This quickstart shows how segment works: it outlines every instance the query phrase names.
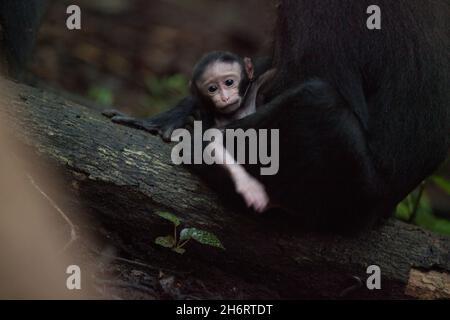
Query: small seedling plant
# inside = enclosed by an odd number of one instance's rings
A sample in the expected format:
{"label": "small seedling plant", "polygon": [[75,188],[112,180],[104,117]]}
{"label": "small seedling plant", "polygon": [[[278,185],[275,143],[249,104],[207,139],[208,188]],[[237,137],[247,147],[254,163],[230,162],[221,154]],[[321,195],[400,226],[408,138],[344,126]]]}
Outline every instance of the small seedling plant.
{"label": "small seedling plant", "polygon": [[173,233],[166,236],[162,236],[155,239],[155,244],[170,249],[175,252],[179,254],[184,254],[186,251],[185,246],[192,240],[196,241],[202,245],[206,245],[225,250],[224,246],[222,244],[216,235],[210,232],[203,230],[195,228],[182,228],[178,235],[178,231],[182,223],[181,219],[172,213],[159,211],[155,213],[160,217],[172,223],[174,227]]}

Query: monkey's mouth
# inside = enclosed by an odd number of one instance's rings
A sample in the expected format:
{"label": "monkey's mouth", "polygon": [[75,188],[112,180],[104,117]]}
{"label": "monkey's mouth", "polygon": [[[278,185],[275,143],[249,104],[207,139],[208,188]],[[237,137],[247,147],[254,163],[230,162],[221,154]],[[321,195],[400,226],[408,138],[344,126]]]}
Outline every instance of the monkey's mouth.
{"label": "monkey's mouth", "polygon": [[228,113],[236,111],[236,109],[238,109],[240,105],[240,100],[236,100],[235,102],[225,105],[220,108],[220,112],[224,113]]}

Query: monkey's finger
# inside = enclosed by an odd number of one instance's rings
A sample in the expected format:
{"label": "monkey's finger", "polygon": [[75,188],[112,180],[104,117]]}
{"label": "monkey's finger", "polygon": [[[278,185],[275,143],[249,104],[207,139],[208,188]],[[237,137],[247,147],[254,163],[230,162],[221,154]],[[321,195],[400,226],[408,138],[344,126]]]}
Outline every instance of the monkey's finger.
{"label": "monkey's finger", "polygon": [[263,207],[261,203],[257,203],[255,206],[255,212],[258,213],[262,213],[263,211]]}
{"label": "monkey's finger", "polygon": [[117,110],[113,109],[110,109],[102,111],[102,115],[109,118],[112,118],[116,116],[124,116],[126,115]]}
{"label": "monkey's finger", "polygon": [[201,111],[198,109],[194,111],[193,116],[195,119],[199,119],[199,121],[202,117],[201,116]]}
{"label": "monkey's finger", "polygon": [[193,123],[191,124],[186,125],[184,129],[185,129],[191,133],[191,135],[194,131],[194,125]]}
{"label": "monkey's finger", "polygon": [[145,131],[146,131],[152,134],[153,135],[160,135],[160,127],[147,122],[144,122],[143,126],[144,126]]}
{"label": "monkey's finger", "polygon": [[261,205],[261,201],[262,201],[261,197],[257,194],[255,194],[254,199],[254,210],[257,212],[259,212]]}
{"label": "monkey's finger", "polygon": [[247,208],[252,208],[253,206],[253,198],[252,200],[251,195],[244,193],[243,196],[244,200],[246,204]]}
{"label": "monkey's finger", "polygon": [[266,211],[269,203],[269,198],[267,194],[264,189],[262,189],[257,192],[258,204],[257,212],[260,213]]}
{"label": "monkey's finger", "polygon": [[263,213],[265,210],[265,206],[263,202],[259,202],[257,205],[256,212],[259,214]]}
{"label": "monkey's finger", "polygon": [[160,135],[161,132],[159,128],[157,127],[146,127],[145,130],[153,135]]}
{"label": "monkey's finger", "polygon": [[259,195],[257,200],[256,202],[255,211],[258,213],[262,213],[264,211],[265,203],[264,203],[265,201],[263,196],[261,195]]}
{"label": "monkey's finger", "polygon": [[194,123],[196,120],[196,118],[195,117],[191,115],[192,116],[189,116],[186,120],[185,128],[186,127],[193,127]]}
{"label": "monkey's finger", "polygon": [[268,206],[269,202],[268,198],[264,198],[261,203],[260,209],[259,213],[262,213],[268,210]]}
{"label": "monkey's finger", "polygon": [[166,142],[171,142],[172,140],[172,136],[174,129],[175,131],[175,126],[172,125],[172,126],[167,127],[162,130],[162,139]]}
{"label": "monkey's finger", "polygon": [[143,124],[141,120],[137,119],[127,116],[115,116],[110,120],[114,123],[123,125],[135,128],[142,130],[145,130],[145,126]]}
{"label": "monkey's finger", "polygon": [[258,195],[253,192],[250,191],[251,203],[251,208],[256,211],[258,211],[259,203]]}
{"label": "monkey's finger", "polygon": [[128,124],[130,122],[131,118],[124,116],[118,115],[111,117],[112,122],[119,124]]}
{"label": "monkey's finger", "polygon": [[254,198],[251,205],[251,209],[256,212],[258,212],[258,201],[255,199]]}

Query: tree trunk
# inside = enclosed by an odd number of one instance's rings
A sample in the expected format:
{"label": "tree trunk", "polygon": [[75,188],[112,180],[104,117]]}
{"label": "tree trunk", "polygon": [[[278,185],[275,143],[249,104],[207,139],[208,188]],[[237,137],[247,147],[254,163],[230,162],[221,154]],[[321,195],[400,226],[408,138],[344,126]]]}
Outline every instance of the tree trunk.
{"label": "tree trunk", "polygon": [[[13,128],[12,138],[23,146],[21,156],[37,155],[37,162],[49,168],[57,168],[64,180],[63,191],[66,203],[82,206],[85,215],[99,221],[111,241],[131,256],[150,261],[160,261],[180,270],[194,265],[207,271],[210,266],[241,277],[247,281],[259,282],[278,292],[281,298],[333,298],[346,297],[369,298],[450,298],[450,239],[392,219],[382,226],[357,237],[349,237],[301,232],[294,224],[285,222],[282,216],[259,216],[241,212],[224,206],[219,197],[196,176],[183,167],[173,165],[170,159],[170,146],[144,132],[113,124],[97,112],[38,89],[3,80],[0,83],[0,114]],[[186,246],[187,252],[182,256],[154,244],[155,237],[173,233],[172,225],[154,213],[158,211],[168,211],[182,218],[184,226],[194,227],[214,233],[219,238],[226,250],[190,243]],[[370,276],[366,270],[372,264],[381,268],[381,290],[368,290],[366,282]]]}

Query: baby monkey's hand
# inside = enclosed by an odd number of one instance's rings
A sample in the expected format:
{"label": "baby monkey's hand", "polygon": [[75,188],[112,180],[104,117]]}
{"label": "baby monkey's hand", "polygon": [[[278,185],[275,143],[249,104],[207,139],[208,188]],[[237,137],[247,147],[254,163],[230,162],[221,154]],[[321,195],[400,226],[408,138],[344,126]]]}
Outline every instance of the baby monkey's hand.
{"label": "baby monkey's hand", "polygon": [[244,171],[240,171],[235,175],[234,179],[236,190],[243,198],[249,208],[253,208],[256,212],[261,213],[267,210],[269,205],[270,200],[268,195],[263,184],[253,177]]}

